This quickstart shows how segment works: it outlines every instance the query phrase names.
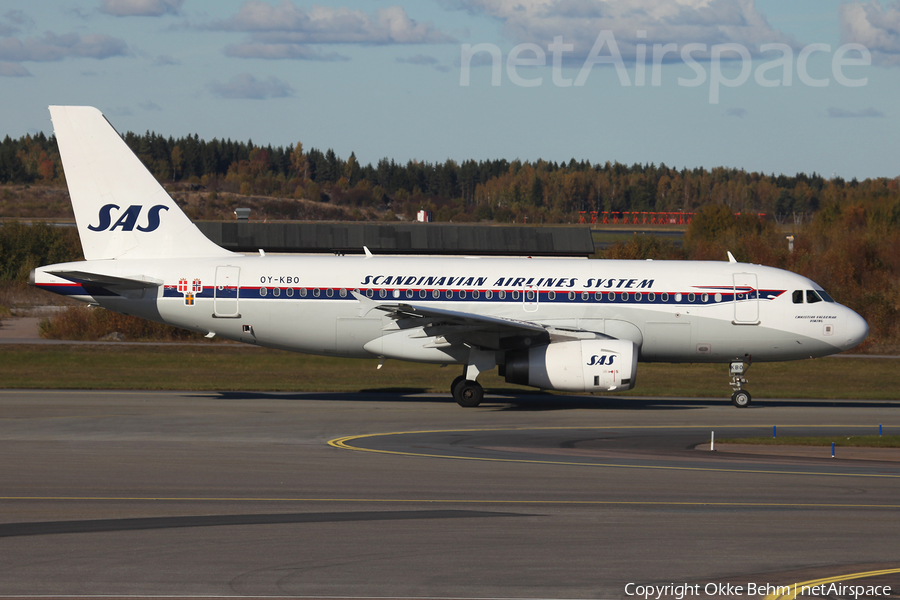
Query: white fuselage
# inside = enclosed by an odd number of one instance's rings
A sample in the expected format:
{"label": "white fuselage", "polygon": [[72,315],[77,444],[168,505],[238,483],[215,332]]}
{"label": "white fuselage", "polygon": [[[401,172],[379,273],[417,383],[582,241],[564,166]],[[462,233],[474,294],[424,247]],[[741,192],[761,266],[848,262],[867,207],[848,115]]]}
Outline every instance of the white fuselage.
{"label": "white fuselage", "polygon": [[[390,318],[353,296],[354,290],[376,303],[405,304],[527,321],[555,328],[589,331],[635,342],[642,361],[688,362],[775,361],[824,356],[853,347],[864,339],[869,329],[861,316],[821,294],[821,288],[805,277],[771,267],[729,262],[638,261],[567,259],[357,256],[236,255],[213,258],[102,260],[55,265],[36,269],[35,285],[117,311],[228,339],[305,353],[352,357],[385,356],[425,362],[465,362],[465,357],[436,348],[432,337],[411,335],[401,349],[373,343],[398,327]],[[45,271],[69,269],[126,278],[139,276],[164,282],[158,287],[124,291],[115,295],[49,274]]]}

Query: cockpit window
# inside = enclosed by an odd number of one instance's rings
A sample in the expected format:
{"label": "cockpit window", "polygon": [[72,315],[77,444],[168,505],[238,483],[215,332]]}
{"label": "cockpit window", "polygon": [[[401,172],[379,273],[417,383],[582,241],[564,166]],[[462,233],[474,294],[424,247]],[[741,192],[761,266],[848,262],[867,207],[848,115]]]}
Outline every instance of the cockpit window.
{"label": "cockpit window", "polygon": [[823,290],[816,290],[818,294],[823,300],[827,302],[834,303],[835,301],[828,293]]}
{"label": "cockpit window", "polygon": [[819,295],[815,290],[806,290],[806,297],[807,303],[811,304],[822,301],[822,299]]}
{"label": "cockpit window", "polygon": [[801,290],[795,290],[792,294],[792,299],[794,304],[802,304],[803,302],[803,291]]}

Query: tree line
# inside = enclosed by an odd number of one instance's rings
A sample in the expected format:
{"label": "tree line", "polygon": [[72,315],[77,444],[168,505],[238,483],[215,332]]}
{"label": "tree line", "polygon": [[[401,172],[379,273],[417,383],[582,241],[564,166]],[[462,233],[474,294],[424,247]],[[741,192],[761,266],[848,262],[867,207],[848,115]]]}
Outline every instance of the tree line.
{"label": "tree line", "polygon": [[[410,219],[419,208],[433,211],[436,220],[485,221],[576,222],[580,211],[629,211],[694,212],[708,204],[727,206],[734,213],[764,213],[781,218],[791,215],[810,215],[831,202],[850,202],[876,197],[900,201],[900,177],[845,181],[838,177],[827,179],[818,174],[774,175],[723,167],[687,169],[651,164],[592,163],[588,161],[527,161],[499,159],[433,162],[409,160],[404,165],[386,157],[373,164],[361,165],[352,152],[345,160],[332,150],[304,149],[300,142],[291,147],[262,146],[232,139],[204,141],[195,134],[179,138],[166,137],[149,131],[142,134],[127,132],[122,138],[159,180],[186,184],[211,192],[224,191],[238,194],[312,200],[340,205],[375,207]],[[6,136],[0,144],[0,183],[62,185],[64,178],[54,137],[40,133],[15,139]]]}

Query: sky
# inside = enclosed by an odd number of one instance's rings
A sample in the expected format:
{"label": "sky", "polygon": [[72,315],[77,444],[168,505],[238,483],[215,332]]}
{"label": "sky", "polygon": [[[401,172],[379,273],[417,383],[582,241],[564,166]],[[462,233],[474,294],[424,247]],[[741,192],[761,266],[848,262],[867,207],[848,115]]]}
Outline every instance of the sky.
{"label": "sky", "polygon": [[399,162],[486,159],[652,163],[684,168],[723,166],[775,174],[815,173],[846,178],[900,177],[900,0],[345,0],[315,4],[296,0],[1,0],[0,5],[0,137],[52,132],[47,105],[96,105],[118,130],[247,141],[262,145],[331,149],[345,159],[352,151],[364,165],[386,157]]}

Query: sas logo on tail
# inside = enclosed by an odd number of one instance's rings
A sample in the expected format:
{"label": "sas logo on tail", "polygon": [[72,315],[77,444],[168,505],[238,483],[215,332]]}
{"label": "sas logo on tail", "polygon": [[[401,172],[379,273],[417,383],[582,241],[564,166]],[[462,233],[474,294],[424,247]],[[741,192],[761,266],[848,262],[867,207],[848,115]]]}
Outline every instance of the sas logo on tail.
{"label": "sas logo on tail", "polygon": [[147,212],[147,226],[137,225],[138,218],[144,207],[140,205],[133,205],[124,210],[112,226],[113,210],[120,211],[120,206],[113,204],[105,204],[98,213],[99,225],[88,225],[89,230],[99,232],[108,230],[113,231],[120,227],[124,231],[133,231],[136,225],[139,232],[153,232],[160,226],[160,211],[170,209],[163,205],[154,205]]}
{"label": "sas logo on tail", "polygon": [[585,363],[589,366],[602,365],[612,365],[617,355],[593,355],[588,363]]}

